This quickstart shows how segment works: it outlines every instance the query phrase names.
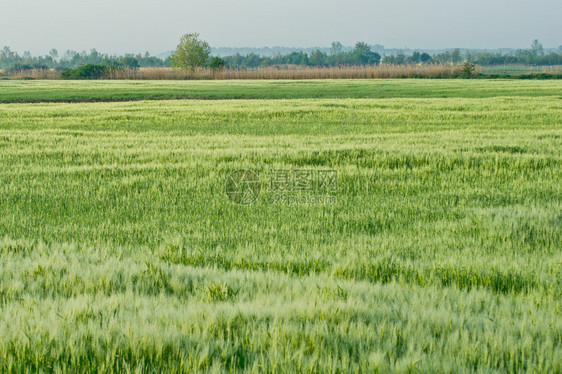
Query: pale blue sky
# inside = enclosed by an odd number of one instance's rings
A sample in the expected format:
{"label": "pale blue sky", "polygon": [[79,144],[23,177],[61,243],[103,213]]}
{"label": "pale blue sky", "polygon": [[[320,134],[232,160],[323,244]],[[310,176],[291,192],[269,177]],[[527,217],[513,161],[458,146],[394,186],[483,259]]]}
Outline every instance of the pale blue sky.
{"label": "pale blue sky", "polygon": [[7,45],[18,51],[29,50],[33,53],[45,53],[53,47],[62,52],[67,49],[88,50],[94,47],[103,52],[113,53],[149,51],[156,54],[173,49],[182,33],[197,32],[213,46],[241,47],[280,46],[296,47],[327,46],[333,41],[338,41],[350,46],[357,41],[383,45],[388,48],[415,48],[432,49],[454,47],[477,48],[528,47],[533,39],[538,38],[545,47],[557,47],[562,44],[562,2],[558,0],[485,0],[458,1],[436,0],[348,0],[344,1],[324,0],[241,0],[237,1],[217,0],[197,1],[175,0],[0,0],[0,47]]}

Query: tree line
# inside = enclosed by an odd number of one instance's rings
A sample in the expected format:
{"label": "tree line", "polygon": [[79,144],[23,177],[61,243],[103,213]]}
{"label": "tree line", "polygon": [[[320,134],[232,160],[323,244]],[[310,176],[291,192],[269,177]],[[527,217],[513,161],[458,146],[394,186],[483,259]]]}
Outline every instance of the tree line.
{"label": "tree line", "polygon": [[13,70],[38,69],[51,69],[64,70],[76,68],[85,65],[106,65],[123,66],[132,68],[145,67],[152,67],[171,66],[168,59],[162,59],[151,55],[147,52],[143,55],[126,54],[122,56],[114,56],[101,53],[94,49],[89,52],[66,51],[64,54],[60,55],[56,49],[52,49],[47,56],[32,56],[30,52],[25,52],[21,55],[5,46],[0,52],[0,69]]}
{"label": "tree line", "polygon": [[231,67],[236,68],[248,68],[281,65],[322,66],[357,65],[370,65],[382,63],[399,65],[408,64],[441,63],[458,63],[466,61],[482,65],[522,64],[529,65],[562,65],[562,46],[558,51],[546,53],[541,45],[536,39],[529,49],[518,49],[514,53],[486,52],[469,52],[461,53],[460,48],[431,55],[425,52],[414,52],[408,55],[400,53],[382,56],[378,53],[372,51],[370,46],[363,42],[358,42],[353,49],[345,48],[338,42],[333,42],[329,51],[297,52],[269,57],[251,53],[245,55],[237,54],[223,57],[211,56],[209,44],[199,39],[198,34],[186,34],[170,57],[161,58],[148,54],[128,54],[117,56],[100,53],[95,48],[88,52],[67,51],[61,55],[54,49],[44,56],[33,56],[27,51],[21,55],[7,47],[0,50],[0,69],[7,70],[48,69],[66,70],[88,65],[120,66],[129,68],[150,67],[168,67],[209,66],[213,68]]}

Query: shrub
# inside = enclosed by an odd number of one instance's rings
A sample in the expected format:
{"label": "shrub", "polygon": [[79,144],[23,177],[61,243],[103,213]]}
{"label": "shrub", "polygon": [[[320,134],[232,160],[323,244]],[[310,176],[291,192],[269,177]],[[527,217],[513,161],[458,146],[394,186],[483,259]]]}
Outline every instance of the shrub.
{"label": "shrub", "polygon": [[470,78],[475,70],[475,64],[472,62],[464,62],[462,68],[462,76],[466,78]]}
{"label": "shrub", "polygon": [[223,70],[225,67],[225,60],[220,57],[212,57],[210,61],[209,66],[212,70]]}
{"label": "shrub", "polygon": [[110,71],[110,66],[100,65],[87,64],[82,66],[75,69],[68,70],[64,71],[61,75],[63,79],[98,79],[107,77]]}

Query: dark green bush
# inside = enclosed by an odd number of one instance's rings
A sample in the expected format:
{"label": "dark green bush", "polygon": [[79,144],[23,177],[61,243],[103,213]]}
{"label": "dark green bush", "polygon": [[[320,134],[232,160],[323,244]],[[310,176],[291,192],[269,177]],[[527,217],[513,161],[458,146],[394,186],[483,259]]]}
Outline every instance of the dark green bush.
{"label": "dark green bush", "polygon": [[221,70],[225,68],[225,60],[220,57],[218,57],[214,56],[216,57],[211,57],[210,61],[209,66],[212,70]]}
{"label": "dark green bush", "polygon": [[111,67],[104,65],[98,65],[88,64],[82,66],[75,69],[67,70],[61,73],[63,79],[100,79],[106,77],[109,73]]}
{"label": "dark green bush", "polygon": [[470,78],[473,74],[475,70],[475,64],[472,62],[464,62],[462,68],[462,76],[465,78]]}

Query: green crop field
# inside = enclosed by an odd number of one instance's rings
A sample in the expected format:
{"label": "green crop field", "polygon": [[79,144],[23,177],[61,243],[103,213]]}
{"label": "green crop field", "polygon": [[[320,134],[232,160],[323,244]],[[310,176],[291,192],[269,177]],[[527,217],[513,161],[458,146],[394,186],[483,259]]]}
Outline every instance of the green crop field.
{"label": "green crop field", "polygon": [[562,82],[513,80],[327,80],[323,81],[274,81],[144,82],[0,81],[0,372],[358,372],[562,372]]}
{"label": "green crop field", "polygon": [[297,99],[332,98],[336,99],[351,98],[485,98],[504,96],[513,97],[542,97],[547,96],[562,97],[560,80],[541,81],[523,80],[462,80],[436,79],[429,82],[423,79],[351,80],[324,80],[284,81],[280,80],[184,81],[122,81],[116,80],[94,81],[64,81],[0,80],[0,103],[101,101],[187,99]]}

